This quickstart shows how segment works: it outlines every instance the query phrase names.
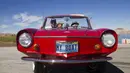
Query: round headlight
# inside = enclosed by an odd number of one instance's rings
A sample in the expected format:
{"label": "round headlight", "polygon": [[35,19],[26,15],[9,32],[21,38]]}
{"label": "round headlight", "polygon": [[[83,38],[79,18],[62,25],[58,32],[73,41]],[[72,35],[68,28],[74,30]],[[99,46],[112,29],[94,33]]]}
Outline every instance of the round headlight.
{"label": "round headlight", "polygon": [[105,47],[110,47],[114,46],[115,42],[116,42],[115,37],[111,34],[103,34],[102,39],[102,41]]}
{"label": "round headlight", "polygon": [[29,47],[31,45],[32,41],[32,36],[31,38],[30,34],[26,33],[22,33],[19,37],[19,42],[21,46],[25,47]]}

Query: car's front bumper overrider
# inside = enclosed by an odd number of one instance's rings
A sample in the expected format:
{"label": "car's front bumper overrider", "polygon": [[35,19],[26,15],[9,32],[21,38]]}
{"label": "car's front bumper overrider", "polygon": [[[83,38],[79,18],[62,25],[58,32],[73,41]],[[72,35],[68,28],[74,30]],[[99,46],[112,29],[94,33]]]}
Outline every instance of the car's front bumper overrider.
{"label": "car's front bumper overrider", "polygon": [[111,60],[113,59],[110,57],[106,57],[93,59],[81,60],[57,60],[59,59],[55,60],[51,59],[53,60],[48,59],[50,60],[46,59],[35,58],[29,57],[22,57],[22,60],[29,61],[41,62],[46,63],[69,63],[67,64],[76,63],[88,63],[97,62],[101,62]]}

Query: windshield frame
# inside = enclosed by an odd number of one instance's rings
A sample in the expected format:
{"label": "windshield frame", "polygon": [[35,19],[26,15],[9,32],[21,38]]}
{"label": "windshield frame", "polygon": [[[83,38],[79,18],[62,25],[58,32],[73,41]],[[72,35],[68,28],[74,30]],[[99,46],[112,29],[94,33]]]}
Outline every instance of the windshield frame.
{"label": "windshield frame", "polygon": [[45,28],[46,24],[48,18],[56,18],[69,17],[73,17],[71,18],[75,17],[80,18],[85,18],[87,22],[86,26],[87,24],[88,26],[87,30],[88,29],[92,29],[92,28],[89,18],[86,16],[62,16],[58,15],[60,16],[51,16],[45,17],[45,22],[44,20],[43,25],[41,29],[47,29]]}

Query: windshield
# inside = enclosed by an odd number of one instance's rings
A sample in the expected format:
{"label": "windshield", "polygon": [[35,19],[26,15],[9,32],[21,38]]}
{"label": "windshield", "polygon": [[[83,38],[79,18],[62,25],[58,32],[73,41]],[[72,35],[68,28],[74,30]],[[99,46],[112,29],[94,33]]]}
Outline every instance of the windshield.
{"label": "windshield", "polygon": [[86,19],[88,18],[82,17],[83,18],[77,17],[76,18],[70,17],[63,17],[61,18],[47,18],[45,25],[45,29],[49,29],[56,28],[61,29],[70,28],[74,29],[72,28],[77,29],[81,29],[86,28],[84,29],[88,28],[88,23]]}

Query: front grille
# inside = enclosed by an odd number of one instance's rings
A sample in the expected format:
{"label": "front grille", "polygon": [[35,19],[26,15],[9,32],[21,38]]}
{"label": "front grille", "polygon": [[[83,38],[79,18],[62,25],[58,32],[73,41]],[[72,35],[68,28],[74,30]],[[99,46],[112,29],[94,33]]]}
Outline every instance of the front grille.
{"label": "front grille", "polygon": [[93,55],[82,55],[69,57],[66,58],[62,56],[57,56],[47,55],[43,55],[42,58],[47,59],[61,59],[65,60],[66,59],[73,60],[77,60],[78,59],[79,60],[84,59],[82,60],[95,58],[102,57],[104,57],[100,55],[102,54],[95,54]]}

